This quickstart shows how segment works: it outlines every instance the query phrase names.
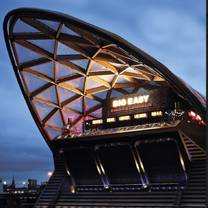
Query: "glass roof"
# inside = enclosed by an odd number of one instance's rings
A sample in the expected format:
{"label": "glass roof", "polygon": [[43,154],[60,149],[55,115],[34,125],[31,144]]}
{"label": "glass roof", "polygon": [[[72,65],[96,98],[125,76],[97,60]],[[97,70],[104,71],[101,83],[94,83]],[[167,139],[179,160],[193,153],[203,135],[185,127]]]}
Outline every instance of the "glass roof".
{"label": "glass roof", "polygon": [[76,134],[81,134],[83,127],[83,122],[87,119],[102,118],[102,109],[105,104],[105,100],[137,91],[139,86],[142,86],[147,83],[155,83],[156,85],[165,84],[165,80],[153,69],[142,63],[142,61],[137,59],[115,44],[84,30],[66,22],[60,22],[47,19],[22,17],[15,20],[11,36],[12,47],[17,67],[20,73],[23,86],[42,127],[48,136],[47,140],[52,140],[62,134],[64,128],[69,120],[72,124],[73,130]]}

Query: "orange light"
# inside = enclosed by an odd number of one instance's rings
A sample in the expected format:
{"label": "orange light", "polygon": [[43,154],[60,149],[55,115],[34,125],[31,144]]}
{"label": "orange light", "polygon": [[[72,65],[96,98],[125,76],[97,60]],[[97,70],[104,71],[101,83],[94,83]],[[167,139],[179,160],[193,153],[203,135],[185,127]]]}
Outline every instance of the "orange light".
{"label": "orange light", "polygon": [[202,121],[201,120],[203,119],[198,115],[196,115],[196,120]]}
{"label": "orange light", "polygon": [[107,118],[106,122],[107,120],[107,123],[115,122],[115,118],[111,117],[112,118]]}
{"label": "orange light", "polygon": [[98,120],[94,120],[93,119],[92,124],[96,125],[97,124],[102,124],[103,122],[103,120],[101,119],[96,119]]}
{"label": "orange light", "polygon": [[192,111],[191,111],[187,114],[192,117],[196,117],[196,113]]}
{"label": "orange light", "polygon": [[136,119],[147,118],[147,113],[141,113],[139,114],[135,114],[134,117]]}
{"label": "orange light", "polygon": [[119,117],[119,121],[123,121],[130,120],[130,116],[129,115],[127,116],[121,116]]}
{"label": "orange light", "polygon": [[151,115],[152,117],[161,116],[163,115],[162,111],[153,111],[155,112],[151,112]]}

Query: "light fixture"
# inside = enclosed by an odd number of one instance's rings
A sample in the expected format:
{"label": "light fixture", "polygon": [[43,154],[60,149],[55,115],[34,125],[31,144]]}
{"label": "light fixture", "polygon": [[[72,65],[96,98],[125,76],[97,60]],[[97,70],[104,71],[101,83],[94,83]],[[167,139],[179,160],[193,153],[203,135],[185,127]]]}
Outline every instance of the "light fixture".
{"label": "light fixture", "polygon": [[115,118],[111,117],[112,118],[107,118],[106,122],[108,123],[115,122],[117,120]]}
{"label": "light fixture", "polygon": [[48,173],[48,177],[51,177],[53,173],[54,172],[50,171]]}
{"label": "light fixture", "polygon": [[121,116],[119,117],[119,121],[123,121],[130,120],[130,116],[128,115],[126,116]]}
{"label": "light fixture", "polygon": [[141,113],[139,114],[135,114],[134,117],[136,119],[147,118],[147,113]]}
{"label": "light fixture", "polygon": [[163,112],[161,111],[153,111],[155,112],[151,112],[151,116],[153,117],[162,116],[163,114]]}
{"label": "light fixture", "polygon": [[95,125],[104,123],[103,122],[103,120],[102,119],[98,119],[96,120],[92,120],[92,124]]}

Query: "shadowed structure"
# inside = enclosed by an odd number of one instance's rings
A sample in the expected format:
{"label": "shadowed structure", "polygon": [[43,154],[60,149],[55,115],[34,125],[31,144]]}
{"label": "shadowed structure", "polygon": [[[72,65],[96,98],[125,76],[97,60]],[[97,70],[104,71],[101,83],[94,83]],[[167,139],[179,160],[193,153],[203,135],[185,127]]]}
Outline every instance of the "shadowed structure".
{"label": "shadowed structure", "polygon": [[33,117],[44,138],[54,155],[55,170],[46,187],[34,207],[116,207],[171,207],[175,206],[190,207],[205,207],[205,148],[205,99],[196,91],[186,84],[155,59],[118,36],[109,32],[69,16],[55,12],[37,9],[21,8],[8,13],[4,21],[4,31],[8,52],[17,78],[23,94]]}

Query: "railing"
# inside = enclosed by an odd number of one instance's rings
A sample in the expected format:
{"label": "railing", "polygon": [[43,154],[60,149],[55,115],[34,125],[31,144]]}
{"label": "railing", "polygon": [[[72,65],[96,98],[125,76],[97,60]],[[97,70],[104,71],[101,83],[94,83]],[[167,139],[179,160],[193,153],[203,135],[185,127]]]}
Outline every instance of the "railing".
{"label": "railing", "polygon": [[85,131],[85,132],[78,135],[72,135],[58,136],[57,139],[66,139],[78,137],[95,136],[111,134],[115,134],[129,132],[141,131],[157,129],[175,127],[180,123],[180,120],[175,120],[177,121],[163,122],[151,123],[143,124],[132,126],[124,127],[120,127],[105,129],[96,129]]}
{"label": "railing", "polygon": [[51,201],[49,205],[49,207],[53,208],[54,207],[55,207],[57,201],[62,190],[63,185],[64,185],[65,178],[64,176],[59,186],[58,187],[57,191],[55,195],[54,200]]}

